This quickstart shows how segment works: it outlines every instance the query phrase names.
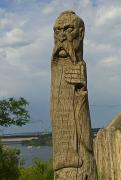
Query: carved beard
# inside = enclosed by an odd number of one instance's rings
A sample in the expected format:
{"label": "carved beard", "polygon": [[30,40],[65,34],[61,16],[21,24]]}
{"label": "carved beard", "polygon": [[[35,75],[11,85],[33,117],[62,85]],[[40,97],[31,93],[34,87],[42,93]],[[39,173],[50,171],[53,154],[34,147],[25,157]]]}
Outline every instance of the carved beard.
{"label": "carved beard", "polygon": [[70,41],[66,40],[62,42],[60,42],[59,40],[55,42],[55,46],[53,52],[53,57],[58,58],[56,57],[65,58],[70,57],[71,61],[75,64],[77,61],[76,54],[74,48],[73,42],[68,42]]}

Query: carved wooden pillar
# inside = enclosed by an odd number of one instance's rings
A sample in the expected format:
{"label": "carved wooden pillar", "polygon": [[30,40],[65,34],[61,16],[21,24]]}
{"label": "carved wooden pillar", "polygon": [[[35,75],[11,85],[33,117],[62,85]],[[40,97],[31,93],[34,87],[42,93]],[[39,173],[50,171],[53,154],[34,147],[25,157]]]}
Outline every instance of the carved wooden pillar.
{"label": "carved wooden pillar", "polygon": [[52,125],[53,147],[53,156],[54,178],[56,180],[96,180],[96,168],[93,153],[93,149],[91,133],[91,125],[89,109],[88,100],[87,83],[86,64],[83,59],[83,49],[84,27],[84,23],[82,19],[77,16],[74,12],[70,11],[62,12],[56,21],[54,28],[55,46],[53,52],[51,66],[51,111]]}

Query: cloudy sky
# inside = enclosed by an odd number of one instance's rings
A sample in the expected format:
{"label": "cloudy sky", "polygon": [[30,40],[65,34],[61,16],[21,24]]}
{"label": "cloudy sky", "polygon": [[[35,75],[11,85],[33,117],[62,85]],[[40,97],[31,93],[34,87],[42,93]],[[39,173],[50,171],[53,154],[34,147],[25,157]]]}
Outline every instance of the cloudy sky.
{"label": "cloudy sky", "polygon": [[121,0],[44,0],[0,0],[0,98],[15,97],[19,97],[21,96],[27,99],[29,103],[29,111],[31,115],[31,122],[21,128],[16,127],[4,128],[0,128],[4,133],[29,132],[34,131],[49,130],[51,126],[50,121],[49,107],[50,103],[50,62],[53,45],[53,25],[56,18],[60,12],[69,9],[75,11],[78,15],[82,17],[85,23],[86,29],[84,44],[84,58],[87,64],[88,72],[88,81],[89,99],[92,123],[92,127],[102,127],[114,117],[117,113],[121,111]]}

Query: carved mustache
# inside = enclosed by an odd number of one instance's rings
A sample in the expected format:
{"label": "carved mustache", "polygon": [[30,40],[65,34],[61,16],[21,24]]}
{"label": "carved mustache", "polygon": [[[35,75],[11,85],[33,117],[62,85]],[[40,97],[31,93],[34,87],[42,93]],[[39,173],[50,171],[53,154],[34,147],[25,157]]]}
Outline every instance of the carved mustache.
{"label": "carved mustache", "polygon": [[78,61],[77,60],[75,52],[73,45],[73,43],[72,42],[64,41],[62,43],[59,41],[58,40],[55,44],[55,46],[53,52],[53,57],[58,57],[60,51],[63,50],[64,50],[71,59],[71,60],[74,64]]}

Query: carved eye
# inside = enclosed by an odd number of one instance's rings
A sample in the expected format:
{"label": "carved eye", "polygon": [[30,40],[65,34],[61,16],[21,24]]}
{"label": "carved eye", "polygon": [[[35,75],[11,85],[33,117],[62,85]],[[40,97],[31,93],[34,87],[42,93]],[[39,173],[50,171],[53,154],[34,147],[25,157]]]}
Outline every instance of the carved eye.
{"label": "carved eye", "polygon": [[60,32],[60,28],[56,28],[54,29],[55,33],[59,33]]}
{"label": "carved eye", "polygon": [[72,32],[73,31],[73,27],[69,27],[68,30],[68,32]]}
{"label": "carved eye", "polygon": [[69,26],[65,26],[64,30],[68,32],[72,32],[74,28],[74,27]]}

